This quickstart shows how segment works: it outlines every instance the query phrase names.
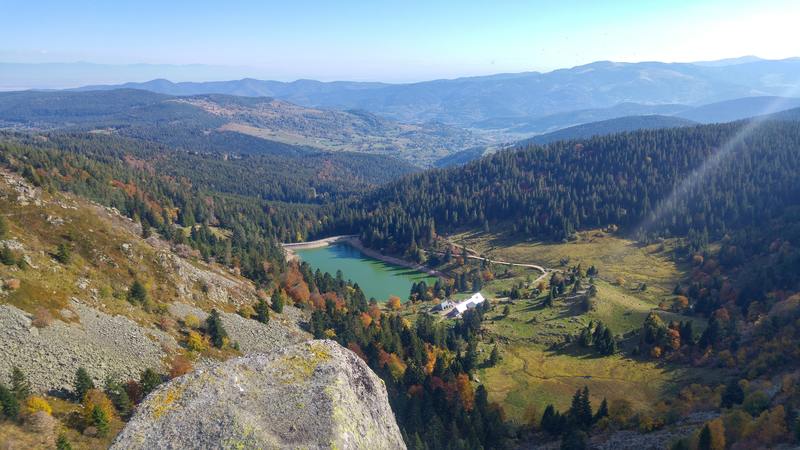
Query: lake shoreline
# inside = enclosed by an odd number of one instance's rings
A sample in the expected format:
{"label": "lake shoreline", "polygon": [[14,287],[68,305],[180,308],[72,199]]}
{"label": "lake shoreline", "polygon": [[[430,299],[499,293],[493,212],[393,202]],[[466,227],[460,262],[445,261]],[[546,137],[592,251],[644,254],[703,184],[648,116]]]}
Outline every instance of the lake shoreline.
{"label": "lake shoreline", "polygon": [[371,258],[390,264],[419,271],[430,276],[439,277],[447,277],[443,273],[429,267],[399,258],[383,254],[377,251],[364,246],[357,235],[340,235],[309,242],[281,244],[286,254],[287,261],[292,261],[300,258],[293,250],[320,248],[341,243],[348,245],[358,250],[365,255]]}

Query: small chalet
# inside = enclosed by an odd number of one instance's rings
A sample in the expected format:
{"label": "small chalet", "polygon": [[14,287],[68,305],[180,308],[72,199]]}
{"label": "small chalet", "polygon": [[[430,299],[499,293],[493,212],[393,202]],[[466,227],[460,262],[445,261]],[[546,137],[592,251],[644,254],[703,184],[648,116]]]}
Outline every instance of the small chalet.
{"label": "small chalet", "polygon": [[476,307],[485,301],[485,298],[479,292],[472,295],[469,299],[456,303],[453,308],[448,314],[448,317],[455,318],[461,317],[463,313],[470,309],[472,309]]}

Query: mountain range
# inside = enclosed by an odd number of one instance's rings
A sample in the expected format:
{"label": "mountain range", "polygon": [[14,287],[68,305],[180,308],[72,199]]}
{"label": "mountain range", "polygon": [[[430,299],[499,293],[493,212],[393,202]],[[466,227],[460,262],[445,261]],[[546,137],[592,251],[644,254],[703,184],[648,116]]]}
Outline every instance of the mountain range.
{"label": "mountain range", "polygon": [[528,72],[398,84],[367,82],[324,82],[309,80],[286,82],[247,79],[228,81],[174,83],[163,79],[110,86],[86,86],[79,90],[134,88],[172,95],[222,94],[272,97],[307,107],[344,110],[361,109],[401,122],[422,122],[432,120],[465,127],[478,126],[488,120],[500,118],[532,119],[569,111],[607,108],[626,103],[639,104],[643,107],[680,104],[694,106],[752,96],[793,96],[800,82],[800,59],[782,60],[746,60],[715,64],[670,63],[654,62],[624,63],[605,61],[543,73]]}

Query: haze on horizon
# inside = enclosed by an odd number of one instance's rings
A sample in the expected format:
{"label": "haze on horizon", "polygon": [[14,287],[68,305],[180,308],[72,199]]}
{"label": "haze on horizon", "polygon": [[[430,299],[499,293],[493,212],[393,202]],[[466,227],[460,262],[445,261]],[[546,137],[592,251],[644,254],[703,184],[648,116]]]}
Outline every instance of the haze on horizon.
{"label": "haze on horizon", "polygon": [[507,1],[495,3],[446,1],[370,2],[346,0],[332,4],[322,1],[273,2],[235,1],[222,7],[209,0],[190,2],[123,1],[100,5],[86,0],[66,2],[53,1],[27,2],[13,0],[4,8],[6,13],[0,29],[0,62],[29,64],[85,61],[101,65],[85,73],[75,69],[76,65],[50,66],[40,78],[31,65],[24,74],[0,74],[0,78],[10,77],[3,88],[60,87],[145,80],[161,77],[176,81],[205,81],[250,77],[285,81],[299,79],[405,82],[509,72],[544,71],[580,65],[598,60],[688,62],[756,55],[770,60],[798,56],[796,43],[800,41],[800,3],[790,0],[767,0],[758,3],[742,0],[683,0],[650,2],[566,0],[556,5],[546,1]]}

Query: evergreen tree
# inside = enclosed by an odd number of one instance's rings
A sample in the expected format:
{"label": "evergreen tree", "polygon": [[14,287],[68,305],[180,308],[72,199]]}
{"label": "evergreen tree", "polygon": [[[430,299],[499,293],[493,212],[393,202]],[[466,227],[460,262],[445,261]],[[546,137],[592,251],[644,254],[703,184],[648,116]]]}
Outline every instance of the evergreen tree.
{"label": "evergreen tree", "polygon": [[608,405],[606,398],[603,398],[603,399],[600,406],[595,414],[593,421],[596,422],[606,417],[608,417],[609,414]]}
{"label": "evergreen tree", "polygon": [[576,426],[583,429],[588,429],[592,423],[592,411],[589,396],[588,386],[583,388],[585,389],[576,391],[573,397],[571,406],[568,412],[569,420]]}
{"label": "evergreen tree", "polygon": [[703,428],[699,436],[698,443],[698,447],[697,445],[698,450],[712,450],[712,438],[711,431],[707,423]]}
{"label": "evergreen tree", "polygon": [[265,300],[262,297],[258,302],[255,309],[256,313],[256,320],[264,324],[268,323],[270,318],[269,313],[269,306]]}
{"label": "evergreen tree", "polygon": [[12,420],[16,420],[19,415],[19,401],[12,390],[9,390],[4,384],[0,383],[0,411],[5,418]]}
{"label": "evergreen tree", "polygon": [[23,401],[31,395],[31,386],[25,375],[17,366],[12,368],[11,383],[11,389],[14,395],[19,401]]}
{"label": "evergreen tree", "polygon": [[286,295],[283,289],[278,289],[272,297],[272,309],[277,313],[282,313],[286,299]]}
{"label": "evergreen tree", "polygon": [[227,337],[227,333],[223,326],[219,312],[213,308],[206,321],[206,331],[210,338],[212,345],[218,348],[222,348]]}
{"label": "evergreen tree", "polygon": [[92,379],[88,373],[85,368],[81,367],[77,369],[75,378],[74,387],[74,391],[76,399],[80,402],[82,402],[85,396],[86,392],[90,390],[95,388],[95,386]]}
{"label": "evergreen tree", "polygon": [[142,392],[144,396],[148,395],[151,392],[156,389],[159,385],[163,383],[163,377],[151,368],[148,368],[143,371],[141,375],[139,384],[141,385]]}
{"label": "evergreen tree", "polygon": [[63,433],[58,436],[56,443],[56,450],[72,450],[72,447],[68,440],[66,436]]}
{"label": "evergreen tree", "polygon": [[492,367],[496,365],[499,362],[500,358],[499,350],[497,345],[495,345],[492,350],[492,351],[488,360],[489,366]]}
{"label": "evergreen tree", "polygon": [[4,246],[0,250],[0,263],[7,265],[12,265],[16,263],[14,255],[10,248],[6,245],[2,245]]}
{"label": "evergreen tree", "polygon": [[739,383],[736,379],[733,379],[728,382],[724,391],[721,397],[721,408],[730,408],[735,405],[741,404],[744,400],[744,392]]}
{"label": "evergreen tree", "polygon": [[560,450],[585,450],[589,448],[588,436],[584,431],[577,429],[571,429],[562,439]]}
{"label": "evergreen tree", "polygon": [[68,264],[71,259],[71,251],[69,247],[66,243],[60,243],[57,248],[56,254],[55,255],[55,259],[59,262],[63,264]]}
{"label": "evergreen tree", "polygon": [[117,410],[120,416],[124,418],[128,416],[132,410],[133,404],[124,386],[111,378],[107,378],[105,384],[105,392]]}
{"label": "evergreen tree", "polygon": [[143,283],[142,284],[137,278],[132,284],[129,289],[127,297],[129,301],[136,303],[144,303],[147,299],[147,291]]}
{"label": "evergreen tree", "polygon": [[95,405],[92,410],[91,415],[91,423],[97,430],[98,436],[106,436],[109,430],[109,419],[106,414],[103,410],[99,405]]}

